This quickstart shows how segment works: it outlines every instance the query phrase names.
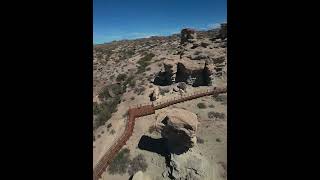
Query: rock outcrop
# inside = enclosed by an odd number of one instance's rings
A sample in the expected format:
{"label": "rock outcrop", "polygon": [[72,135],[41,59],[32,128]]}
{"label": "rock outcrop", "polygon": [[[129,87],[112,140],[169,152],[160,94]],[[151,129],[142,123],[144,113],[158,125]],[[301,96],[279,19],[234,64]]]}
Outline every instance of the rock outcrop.
{"label": "rock outcrop", "polygon": [[168,159],[167,168],[162,174],[163,178],[167,179],[182,180],[215,180],[219,179],[218,176],[216,164],[212,165],[201,153],[196,143],[196,135],[198,123],[199,123],[196,114],[185,110],[175,108],[162,113],[160,113],[157,119],[158,125],[158,129],[160,130],[162,137],[167,138],[168,152],[170,153]]}
{"label": "rock outcrop", "polygon": [[168,175],[171,179],[178,180],[216,180],[220,179],[218,171],[218,167],[217,164],[212,165],[207,159],[205,156],[201,155],[201,154],[198,148],[194,148],[183,154],[179,155],[171,154],[170,158],[169,167],[169,168],[163,173]]}
{"label": "rock outcrop", "polygon": [[174,78],[173,76],[174,74],[173,69],[174,65],[166,63],[163,64],[163,69],[161,70],[160,71],[156,76],[154,80],[154,84],[162,86],[170,85],[174,82]]}
{"label": "rock outcrop", "polygon": [[184,29],[182,29],[181,32],[181,39],[180,43],[181,45],[185,45],[187,43],[191,43],[195,41],[197,37],[196,32],[195,30],[188,28]]}
{"label": "rock outcrop", "polygon": [[180,154],[186,152],[188,149],[193,147],[196,143],[196,134],[198,122],[197,115],[191,112],[187,111],[183,109],[174,108],[166,112],[166,116],[157,124],[162,136],[168,140],[168,150],[172,153],[176,154]]}
{"label": "rock outcrop", "polygon": [[227,38],[227,25],[228,24],[224,23],[219,26],[221,26],[220,29],[219,34],[220,32],[220,38],[223,39]]}
{"label": "rock outcrop", "polygon": [[168,62],[171,64],[166,64],[166,62],[164,62],[165,71],[160,71],[156,76],[154,82],[154,84],[162,86],[165,86],[170,85],[174,83],[184,82],[189,85],[195,86],[209,86],[211,85],[214,78],[214,71],[213,73],[214,67],[210,65],[203,61],[202,62],[184,61],[182,60],[174,63],[170,62],[172,61]]}

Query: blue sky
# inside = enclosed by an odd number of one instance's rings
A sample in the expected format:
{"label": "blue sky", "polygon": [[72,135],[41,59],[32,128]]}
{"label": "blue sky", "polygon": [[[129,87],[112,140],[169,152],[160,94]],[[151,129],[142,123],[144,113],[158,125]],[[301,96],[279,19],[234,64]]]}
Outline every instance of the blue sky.
{"label": "blue sky", "polygon": [[157,35],[169,35],[175,33],[179,33],[182,28],[189,27],[199,29],[207,29],[213,27],[219,26],[219,23],[226,22],[227,16],[227,0],[93,0],[93,36],[94,44],[98,44],[115,40],[128,39],[133,39],[147,37]]}

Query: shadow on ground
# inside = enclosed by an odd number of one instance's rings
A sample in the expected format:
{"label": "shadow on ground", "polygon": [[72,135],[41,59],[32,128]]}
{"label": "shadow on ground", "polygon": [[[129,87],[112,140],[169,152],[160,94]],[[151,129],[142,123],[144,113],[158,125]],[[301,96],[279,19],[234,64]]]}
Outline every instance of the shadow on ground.
{"label": "shadow on ground", "polygon": [[166,147],[167,147],[167,142],[165,138],[163,138],[155,139],[145,135],[143,135],[140,140],[138,146],[139,149],[148,151],[156,153],[162,156],[166,157],[169,153]]}

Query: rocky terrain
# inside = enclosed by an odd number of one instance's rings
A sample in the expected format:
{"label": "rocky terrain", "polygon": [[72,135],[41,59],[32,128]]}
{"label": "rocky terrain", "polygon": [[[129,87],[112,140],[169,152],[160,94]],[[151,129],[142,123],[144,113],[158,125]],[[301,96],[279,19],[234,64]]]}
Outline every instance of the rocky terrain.
{"label": "rocky terrain", "polygon": [[[93,99],[93,123],[94,131],[93,144],[94,150],[93,154],[94,166],[115,140],[123,133],[126,122],[128,107],[133,105],[162,101],[181,95],[212,87],[227,86],[227,53],[226,24],[222,24],[220,28],[207,31],[198,31],[189,28],[181,30],[180,34],[164,37],[155,37],[133,40],[123,40],[94,46],[93,73],[94,90]],[[104,173],[102,179],[126,180],[130,178],[137,180],[144,179],[148,180],[173,179],[226,179],[227,154],[227,94],[221,94],[217,96],[208,96],[177,104],[173,106],[157,110],[155,114],[139,118],[138,119],[132,136],[123,149],[116,161],[119,165],[114,162],[110,169]]]}

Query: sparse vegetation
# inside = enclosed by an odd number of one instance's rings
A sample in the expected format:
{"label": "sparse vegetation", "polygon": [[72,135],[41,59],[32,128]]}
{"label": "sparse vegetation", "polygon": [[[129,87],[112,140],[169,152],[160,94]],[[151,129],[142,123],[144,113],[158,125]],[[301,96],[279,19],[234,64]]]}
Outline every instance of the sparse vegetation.
{"label": "sparse vegetation", "polygon": [[126,149],[121,150],[116,156],[110,164],[108,168],[108,172],[111,174],[118,174],[122,175],[126,173],[130,163],[130,150],[128,148],[124,148]]}
{"label": "sparse vegetation", "polygon": [[220,138],[216,138],[216,142],[221,142],[221,139]]}
{"label": "sparse vegetation", "polygon": [[141,87],[137,87],[134,89],[134,93],[138,94],[136,95],[140,95],[145,91],[145,87],[143,86],[139,86]]}
{"label": "sparse vegetation", "polygon": [[206,104],[205,104],[201,102],[202,103],[198,103],[197,106],[199,109],[206,109],[207,108]]}
{"label": "sparse vegetation", "polygon": [[99,97],[102,101],[102,103],[98,105],[97,103],[94,103],[94,112],[96,116],[93,123],[93,128],[94,130],[100,126],[104,125],[111,117],[112,113],[116,112],[117,110],[117,106],[121,101],[121,95],[125,92],[123,86],[122,86],[118,84],[112,84],[114,85],[106,86],[99,95]]}
{"label": "sparse vegetation", "polygon": [[171,91],[167,88],[159,88],[159,93],[162,95],[166,95],[164,94],[170,92]]}
{"label": "sparse vegetation", "polygon": [[219,94],[218,96],[214,97],[215,100],[219,102],[222,102],[220,103],[226,105],[227,103],[227,95],[223,94]]}
{"label": "sparse vegetation", "polygon": [[209,112],[208,113],[208,118],[213,119],[224,119],[225,117],[225,115],[226,114],[217,112],[211,111]]}
{"label": "sparse vegetation", "polygon": [[128,168],[128,173],[130,176],[134,174],[139,171],[145,172],[148,166],[148,165],[145,158],[142,154],[140,154],[138,155],[131,160],[133,161],[130,161],[130,164]]}
{"label": "sparse vegetation", "polygon": [[151,58],[152,59],[155,55],[152,53],[148,53],[150,54],[147,54],[143,57],[137,62],[139,66],[138,65],[138,69],[137,74],[138,74],[142,73],[146,71],[146,67],[149,65],[150,65]]}
{"label": "sparse vegetation", "polygon": [[211,103],[208,107],[212,108],[216,107],[212,104]]}
{"label": "sparse vegetation", "polygon": [[108,129],[113,126],[112,125],[110,122],[107,126],[107,130]]}
{"label": "sparse vegetation", "polygon": [[136,98],[134,97],[129,98],[132,100],[133,100]]}
{"label": "sparse vegetation", "polygon": [[121,82],[119,81],[124,81],[127,77],[127,75],[125,74],[119,74],[116,79],[116,81]]}
{"label": "sparse vegetation", "polygon": [[99,105],[97,104],[99,103],[93,102],[93,114],[95,115],[99,114],[99,113],[101,110]]}
{"label": "sparse vegetation", "polygon": [[112,133],[112,136],[115,132],[115,130],[113,128],[110,132],[111,135]]}

